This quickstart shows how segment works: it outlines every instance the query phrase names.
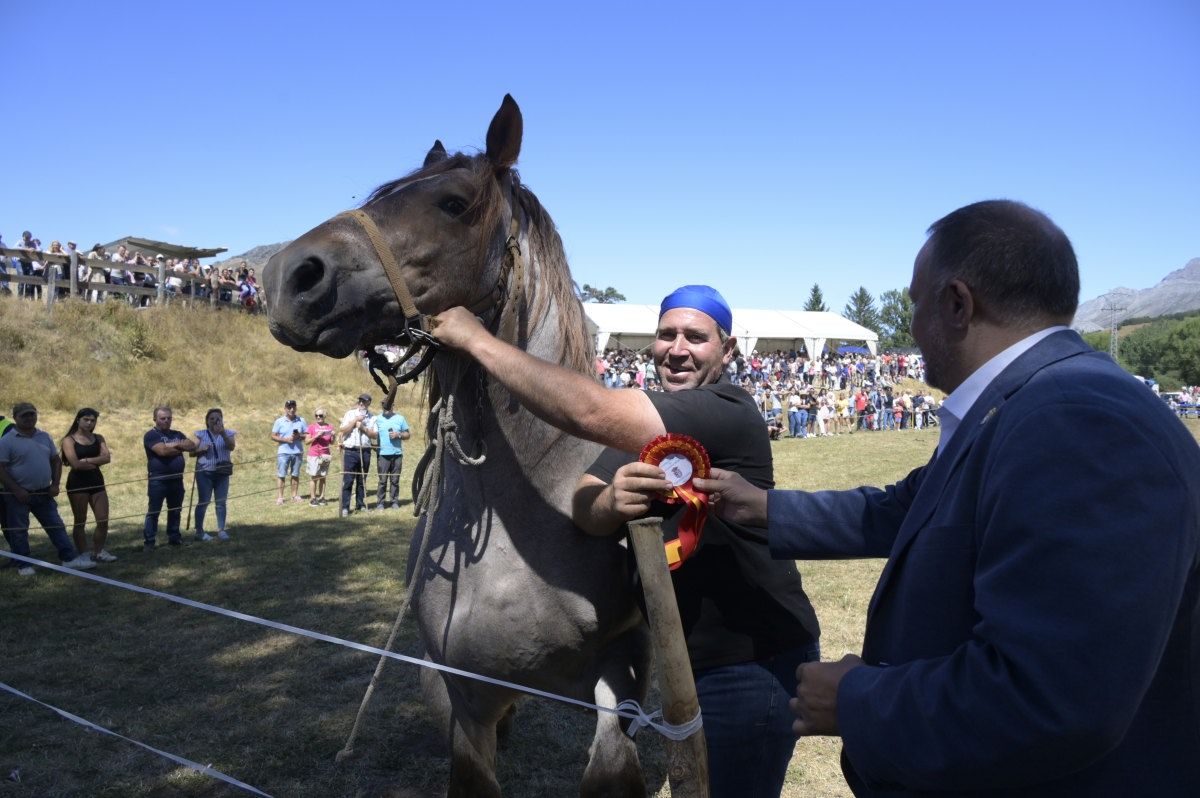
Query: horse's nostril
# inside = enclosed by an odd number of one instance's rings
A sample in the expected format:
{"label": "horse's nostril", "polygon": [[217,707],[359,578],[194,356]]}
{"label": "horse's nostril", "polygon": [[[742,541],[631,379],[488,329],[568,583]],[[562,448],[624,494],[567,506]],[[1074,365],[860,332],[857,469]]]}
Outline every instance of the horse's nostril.
{"label": "horse's nostril", "polygon": [[325,268],[322,262],[314,257],[308,257],[294,268],[292,277],[294,290],[298,294],[307,292],[319,284],[325,275]]}

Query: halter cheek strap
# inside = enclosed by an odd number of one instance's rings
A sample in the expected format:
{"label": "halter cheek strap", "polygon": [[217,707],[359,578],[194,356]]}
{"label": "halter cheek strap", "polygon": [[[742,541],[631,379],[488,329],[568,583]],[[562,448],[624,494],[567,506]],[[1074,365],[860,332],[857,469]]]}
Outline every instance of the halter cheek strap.
{"label": "halter cheek strap", "polygon": [[[373,350],[368,353],[368,365],[373,378],[392,400],[398,385],[413,380],[429,366],[440,343],[429,334],[427,319],[417,308],[394,255],[385,242],[379,227],[363,209],[344,211],[335,218],[346,217],[357,223],[364,231],[372,245],[399,303],[404,319],[404,334],[411,344],[395,365]],[[524,293],[525,267],[519,240],[520,222],[517,181],[513,178],[510,229],[506,244],[506,257],[495,287],[470,308],[472,314],[499,307],[500,311],[492,320],[498,322],[500,338],[517,343],[520,335],[520,308]],[[396,373],[402,364],[418,353],[424,350],[416,367],[398,377]],[[385,386],[377,371],[387,375],[389,384]]]}
{"label": "halter cheek strap", "polygon": [[419,322],[421,316],[409,291],[393,254],[384,242],[382,234],[378,227],[366,212],[360,209],[355,209],[338,214],[354,220],[361,226],[372,244],[388,279],[395,293],[406,322]]}

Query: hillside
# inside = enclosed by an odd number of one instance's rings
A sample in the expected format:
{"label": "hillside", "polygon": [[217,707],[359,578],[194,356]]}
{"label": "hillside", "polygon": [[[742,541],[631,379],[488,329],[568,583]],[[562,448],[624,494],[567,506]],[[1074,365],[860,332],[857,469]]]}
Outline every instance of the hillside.
{"label": "hillside", "polygon": [[15,401],[32,400],[44,411],[71,411],[88,404],[106,412],[125,409],[147,414],[157,403],[167,403],[184,412],[215,406],[262,406],[276,411],[286,398],[296,398],[304,408],[321,402],[349,407],[353,397],[365,389],[378,396],[380,390],[353,357],[337,361],[315,353],[298,353],[273,340],[263,317],[222,310],[178,307],[135,309],[124,303],[110,302],[99,305],[70,302],[57,303],[49,314],[44,305],[0,296],[0,338],[7,354],[0,362],[0,411],[6,414]]}
{"label": "hillside", "polygon": [[243,262],[250,268],[254,268],[260,275],[268,260],[277,252],[287,246],[289,242],[282,242],[274,244],[256,246],[241,254],[232,256],[224,260],[216,262],[212,265],[219,267],[229,267],[240,266]]}
{"label": "hillside", "polygon": [[1082,332],[1090,332],[1108,328],[1112,320],[1112,312],[1105,309],[1109,299],[1122,309],[1115,314],[1118,322],[1125,319],[1152,318],[1200,309],[1200,258],[1193,258],[1182,268],[1172,272],[1156,285],[1146,289],[1115,288],[1108,294],[1081,303],[1076,312],[1074,327]]}

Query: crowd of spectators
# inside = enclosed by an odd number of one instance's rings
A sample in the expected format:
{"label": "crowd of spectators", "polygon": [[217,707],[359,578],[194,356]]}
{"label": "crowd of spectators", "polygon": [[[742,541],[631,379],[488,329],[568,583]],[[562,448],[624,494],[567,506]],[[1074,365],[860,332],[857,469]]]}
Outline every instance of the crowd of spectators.
{"label": "crowd of spectators", "polygon": [[[919,353],[887,352],[876,355],[863,352],[829,353],[820,358],[808,358],[803,352],[779,350],[761,353],[754,349],[748,358],[738,351],[727,368],[727,377],[754,396],[772,438],[790,437],[799,438],[830,436],[860,430],[872,431],[918,429],[936,424],[936,399],[928,390],[908,391],[895,388],[902,378],[925,382],[924,362]],[[661,391],[650,355],[628,349],[612,349],[596,358],[597,377],[610,388],[632,387]]]}
{"label": "crowd of spectators", "polygon": [[[0,257],[0,292],[31,299],[43,298],[43,286],[35,283],[17,283],[14,289],[9,278],[9,273],[38,278],[44,283],[55,282],[58,297],[66,297],[70,291],[70,269],[75,271],[78,295],[94,303],[116,298],[142,307],[151,303],[150,295],[135,295],[111,290],[111,286],[135,286],[158,289],[160,269],[166,298],[189,297],[207,301],[215,294],[218,300],[239,305],[254,313],[262,309],[263,297],[254,269],[244,261],[237,267],[220,267],[201,263],[195,258],[176,258],[130,250],[124,243],[110,254],[102,244],[95,244],[87,253],[80,253],[74,241],[68,241],[64,250],[59,241],[52,241],[48,249],[43,250],[41,241],[25,230],[13,249],[28,250],[28,256]],[[69,262],[65,265],[42,254],[65,256]],[[0,235],[0,249],[9,248]]]}

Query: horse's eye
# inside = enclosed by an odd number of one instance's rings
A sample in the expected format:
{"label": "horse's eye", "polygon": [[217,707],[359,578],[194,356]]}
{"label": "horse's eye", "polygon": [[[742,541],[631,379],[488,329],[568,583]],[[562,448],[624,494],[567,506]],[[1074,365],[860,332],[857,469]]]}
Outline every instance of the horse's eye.
{"label": "horse's eye", "polygon": [[450,197],[441,201],[439,204],[440,209],[452,216],[456,217],[462,215],[468,208],[466,201],[456,197]]}

